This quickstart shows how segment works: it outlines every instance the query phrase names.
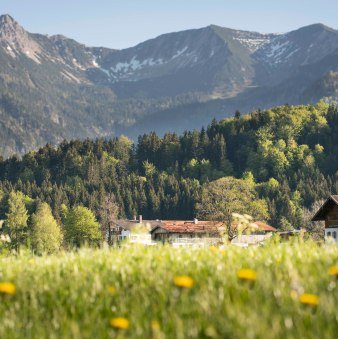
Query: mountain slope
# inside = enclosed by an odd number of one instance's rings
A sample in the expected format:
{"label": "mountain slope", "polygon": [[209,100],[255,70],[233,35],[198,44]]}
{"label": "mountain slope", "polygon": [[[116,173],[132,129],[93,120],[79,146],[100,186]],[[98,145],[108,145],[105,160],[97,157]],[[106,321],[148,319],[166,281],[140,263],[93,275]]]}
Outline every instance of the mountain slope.
{"label": "mountain slope", "polygon": [[107,76],[106,82],[119,93],[126,96],[136,96],[140,94],[152,97],[181,94],[183,92],[201,92],[209,96],[227,97],[235,95],[248,85],[252,83],[254,75],[254,61],[251,57],[252,52],[265,43],[275,35],[264,35],[257,33],[238,31],[223,28],[216,26],[209,26],[205,28],[167,34],[163,35],[130,48],[110,54],[100,60],[100,64]]}
{"label": "mountain slope", "polygon": [[2,154],[7,155],[14,151],[21,152],[38,146],[48,141],[53,143],[60,142],[63,138],[82,137],[86,136],[93,137],[101,136],[108,133],[99,126],[110,123],[106,113],[110,105],[115,101],[115,95],[110,88],[102,88],[92,84],[86,77],[85,69],[93,66],[94,57],[83,46],[74,41],[58,36],[49,38],[42,35],[28,33],[9,16],[1,16],[0,21],[0,73],[1,95],[0,117],[3,133],[13,137],[2,139]]}
{"label": "mountain slope", "polygon": [[101,47],[87,47],[63,36],[48,36],[29,33],[7,14],[0,17],[0,153],[6,157],[14,153],[22,153],[48,142],[55,144],[66,138],[91,138],[111,136],[122,132],[134,138],[140,133],[155,129],[159,131],[171,130],[180,131],[186,128],[198,128],[212,118],[230,115],[237,109],[245,112],[259,107],[263,108],[286,103],[300,104],[314,102],[326,96],[337,97],[338,47],[338,32],[321,24],[312,25],[284,34],[264,34],[230,29],[212,25],[207,27],[162,35],[133,47],[122,50],[114,50]]}

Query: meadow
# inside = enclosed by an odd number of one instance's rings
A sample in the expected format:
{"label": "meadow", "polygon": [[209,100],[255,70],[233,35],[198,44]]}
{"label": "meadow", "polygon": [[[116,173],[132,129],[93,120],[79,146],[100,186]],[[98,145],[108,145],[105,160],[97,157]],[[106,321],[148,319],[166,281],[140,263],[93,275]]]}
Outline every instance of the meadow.
{"label": "meadow", "polygon": [[334,245],[320,245],[310,242],[295,241],[291,243],[272,243],[262,247],[239,248],[235,247],[192,249],[176,249],[168,247],[142,247],[127,245],[117,249],[82,249],[76,252],[40,257],[24,254],[18,256],[2,257],[0,261],[0,338],[198,338],[335,338],[338,331],[338,247]]}

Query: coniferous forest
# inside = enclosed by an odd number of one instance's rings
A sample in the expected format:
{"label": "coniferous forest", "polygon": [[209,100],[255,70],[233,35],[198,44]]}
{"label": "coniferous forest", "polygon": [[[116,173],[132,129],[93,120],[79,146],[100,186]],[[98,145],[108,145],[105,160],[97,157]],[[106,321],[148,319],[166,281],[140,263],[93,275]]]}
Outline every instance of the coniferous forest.
{"label": "coniferous forest", "polygon": [[8,198],[11,192],[18,191],[24,193],[27,207],[30,213],[34,213],[39,202],[47,202],[57,220],[62,220],[62,208],[82,205],[93,211],[99,221],[102,217],[102,209],[108,197],[117,204],[119,217],[124,218],[142,214],[144,219],[190,219],[196,216],[196,206],[200,200],[202,189],[212,181],[224,177],[234,177],[252,187],[257,198],[264,200],[268,211],[267,222],[280,229],[305,227],[315,205],[332,193],[337,193],[338,145],[338,108],[321,102],[315,106],[283,106],[262,111],[258,110],[246,115],[236,112],[233,117],[220,121],[213,120],[209,126],[198,131],[187,131],[181,135],[169,132],[160,138],[155,132],[140,136],[135,143],[123,136],[115,139],[81,140],[64,141],[56,147],[49,145],[26,154],[21,158],[15,156],[0,161],[0,182],[1,202],[0,219],[5,219],[8,211]]}

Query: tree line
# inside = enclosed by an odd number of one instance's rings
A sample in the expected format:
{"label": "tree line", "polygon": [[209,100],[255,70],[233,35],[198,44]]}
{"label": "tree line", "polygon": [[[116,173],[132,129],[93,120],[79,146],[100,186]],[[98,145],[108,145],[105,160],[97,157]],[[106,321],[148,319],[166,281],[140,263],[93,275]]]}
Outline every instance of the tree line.
{"label": "tree line", "polygon": [[62,219],[60,223],[54,218],[51,208],[47,203],[38,200],[34,200],[20,192],[16,192],[12,191],[7,197],[2,197],[2,202],[5,206],[6,211],[5,215],[5,219],[2,226],[0,250],[12,250],[19,252],[20,248],[28,248],[37,254],[41,254],[46,253],[50,254],[59,251],[61,247],[68,248],[79,247],[84,244],[91,245],[100,245],[102,241],[102,235],[101,228],[94,215],[90,210],[82,206],[76,206],[70,209],[64,205],[61,206],[62,212]]}
{"label": "tree line", "polygon": [[[64,208],[71,209],[83,206],[91,211],[102,227],[106,230],[111,212],[119,218],[131,218],[140,213],[147,219],[191,219],[202,212],[198,209],[202,198],[208,196],[207,192],[215,188],[213,182],[222,178],[228,178],[235,195],[240,196],[244,186],[250,187],[252,199],[262,201],[267,210],[263,216],[257,215],[275,227],[285,229],[299,228],[308,223],[308,219],[315,204],[337,190],[338,146],[338,108],[321,102],[316,105],[300,106],[282,106],[266,110],[258,110],[246,115],[236,112],[233,117],[219,121],[213,120],[209,126],[198,131],[187,131],[180,135],[168,133],[161,137],[154,132],[140,136],[136,143],[123,136],[111,139],[63,141],[57,148],[48,144],[37,151],[32,151],[19,158],[15,156],[0,160],[0,190],[4,201],[14,192],[19,192],[35,201],[48,204],[57,223],[62,225]],[[9,205],[3,202],[0,207],[0,219],[5,220]]]}

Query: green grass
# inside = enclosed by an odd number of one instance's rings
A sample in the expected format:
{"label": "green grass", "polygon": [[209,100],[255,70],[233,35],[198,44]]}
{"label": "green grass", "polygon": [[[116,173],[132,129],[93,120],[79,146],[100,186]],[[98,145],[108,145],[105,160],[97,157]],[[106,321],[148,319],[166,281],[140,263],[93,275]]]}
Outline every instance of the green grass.
{"label": "green grass", "polygon": [[[108,338],[113,337],[148,338],[205,338],[209,337],[236,338],[334,338],[338,328],[338,280],[328,274],[328,268],[338,265],[338,247],[334,245],[319,246],[314,243],[270,244],[266,247],[242,249],[230,246],[223,251],[212,249],[188,249],[127,247],[109,250],[82,250],[77,253],[68,253],[47,257],[10,257],[0,259],[0,281],[12,281],[18,289],[15,295],[0,295],[0,338]],[[242,268],[251,268],[257,272],[257,280],[253,284],[237,279],[237,271]],[[174,276],[189,275],[196,284],[190,289],[180,289],[173,284]],[[127,331],[118,331],[110,327],[110,318],[122,316],[131,322]],[[298,297],[303,293],[312,293],[319,296],[319,303],[317,307],[302,306]],[[116,287],[116,295],[109,295],[108,286]],[[157,320],[159,328],[152,329],[151,320]]]}

